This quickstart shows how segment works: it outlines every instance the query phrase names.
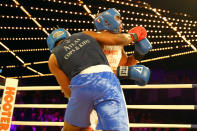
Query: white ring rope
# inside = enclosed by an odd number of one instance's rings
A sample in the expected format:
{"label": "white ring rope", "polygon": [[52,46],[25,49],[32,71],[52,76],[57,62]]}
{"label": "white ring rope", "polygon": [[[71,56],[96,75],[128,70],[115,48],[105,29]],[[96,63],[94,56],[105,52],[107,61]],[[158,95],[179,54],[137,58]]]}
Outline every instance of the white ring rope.
{"label": "white ring rope", "polygon": [[[196,88],[197,86],[197,84],[150,84],[145,86],[131,85],[122,85],[120,86],[124,89],[163,89],[178,88]],[[26,86],[22,87],[18,87],[17,90],[23,91],[27,91],[42,90],[60,90],[60,86]],[[0,89],[4,89],[4,87],[2,86],[0,86]]]}
{"label": "white ring rope", "polygon": [[[130,109],[175,109],[188,110],[192,110],[196,109],[196,106],[194,105],[127,105],[127,108]],[[142,87],[134,85],[122,85],[122,88],[125,89],[160,89],[179,88],[195,88],[196,86],[197,85],[189,84],[184,84],[172,85],[166,84],[168,85],[147,85]],[[188,128],[197,127],[197,125],[187,124],[160,124],[142,123],[131,123],[130,122],[129,127],[151,127],[170,128]],[[14,108],[66,108],[67,106],[67,104],[14,104]],[[12,121],[11,124],[16,125],[22,125],[41,126],[63,126],[64,124],[64,122],[45,122],[25,121]],[[31,87],[18,87],[17,90],[23,91],[44,90],[48,90],[46,91],[53,90],[60,90],[60,87],[58,86],[49,86],[37,87],[33,86]],[[37,26],[42,28],[42,29],[48,36],[48,32],[37,22],[38,21],[33,18],[32,17],[26,9],[22,6],[20,4],[17,0],[13,0],[13,3],[14,1],[16,5],[20,6],[20,9],[26,13],[28,17],[29,17],[34,21]],[[85,8],[89,15],[93,17],[91,14],[90,9],[88,12],[86,5],[83,5],[84,9]],[[28,67],[27,68],[33,71],[36,71],[29,67]],[[0,87],[0,89],[4,89],[4,87]],[[35,72],[37,73],[43,74],[39,72]]]}
{"label": "white ring rope", "polygon": [[[160,124],[144,123],[129,123],[129,127],[137,128],[141,127],[139,128],[152,128],[150,127],[157,128],[196,128],[197,126],[197,125],[189,124]],[[38,126],[63,126],[64,124],[64,122],[44,122],[28,121],[12,121],[12,125],[23,125]]]}
{"label": "white ring rope", "polygon": [[[173,110],[195,110],[197,106],[197,105],[127,105],[127,109],[158,109]],[[63,109],[67,108],[67,104],[16,104],[15,103],[14,108],[48,108]]]}
{"label": "white ring rope", "polygon": [[[160,89],[179,88],[196,88],[197,86],[197,84],[162,84],[164,85],[158,84],[155,84],[151,85],[142,86],[132,85],[122,85],[120,86],[124,89]],[[127,108],[130,109],[157,109],[184,110],[193,110],[197,109],[197,105],[127,105]],[[142,127],[147,128],[197,128],[197,125],[189,124],[161,124],[143,123],[129,123],[129,127],[132,127],[139,128],[137,127],[144,128]],[[64,108],[64,110],[67,106],[67,104],[14,104],[14,108],[54,108],[58,109]],[[26,121],[12,121],[11,123],[14,125],[21,125],[40,126],[63,126],[64,124],[64,122],[46,122]],[[60,86],[29,86],[25,87],[18,87],[17,90],[24,91],[44,90],[48,90],[46,91],[53,90],[60,90]],[[4,89],[4,86],[1,86],[0,89]]]}

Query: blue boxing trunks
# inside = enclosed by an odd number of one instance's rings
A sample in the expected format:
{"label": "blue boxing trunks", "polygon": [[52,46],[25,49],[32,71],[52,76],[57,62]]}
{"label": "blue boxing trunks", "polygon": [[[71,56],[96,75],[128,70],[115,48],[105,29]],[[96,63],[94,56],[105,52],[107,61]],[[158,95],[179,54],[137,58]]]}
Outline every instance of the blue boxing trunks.
{"label": "blue boxing trunks", "polygon": [[108,130],[125,131],[129,131],[129,123],[127,110],[125,101],[122,89],[121,89],[119,80],[117,78],[113,72],[96,72],[98,73],[79,74],[72,78],[70,87],[71,91],[71,96],[69,100],[64,119],[65,119],[65,121],[75,126],[82,127],[86,127],[90,126],[90,114],[93,109],[95,109],[97,113],[98,117],[98,122],[97,129],[100,130]]}

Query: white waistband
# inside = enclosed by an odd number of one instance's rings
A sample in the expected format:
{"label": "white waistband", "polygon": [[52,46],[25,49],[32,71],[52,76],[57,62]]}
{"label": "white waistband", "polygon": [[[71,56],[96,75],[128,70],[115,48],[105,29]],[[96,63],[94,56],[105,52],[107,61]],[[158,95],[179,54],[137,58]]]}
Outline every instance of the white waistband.
{"label": "white waistband", "polygon": [[87,68],[80,72],[80,74],[85,74],[92,73],[105,72],[112,72],[112,68],[111,70],[110,66],[106,65],[95,65],[97,66],[92,66]]}

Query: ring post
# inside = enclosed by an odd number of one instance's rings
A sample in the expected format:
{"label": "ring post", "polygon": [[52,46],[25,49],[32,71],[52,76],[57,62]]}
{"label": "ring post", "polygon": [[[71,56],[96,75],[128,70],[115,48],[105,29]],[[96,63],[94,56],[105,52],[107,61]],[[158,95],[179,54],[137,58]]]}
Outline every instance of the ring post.
{"label": "ring post", "polygon": [[1,104],[0,121],[0,130],[3,131],[10,131],[11,124],[13,111],[14,109],[15,100],[16,96],[18,83],[18,79],[14,79],[8,78],[7,77],[4,90]]}

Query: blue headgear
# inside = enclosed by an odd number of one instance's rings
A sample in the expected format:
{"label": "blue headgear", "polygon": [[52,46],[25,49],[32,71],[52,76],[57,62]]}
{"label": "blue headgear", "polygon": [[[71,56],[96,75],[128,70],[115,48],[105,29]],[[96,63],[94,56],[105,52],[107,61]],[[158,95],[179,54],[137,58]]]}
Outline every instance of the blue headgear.
{"label": "blue headgear", "polygon": [[115,17],[116,16],[120,16],[120,13],[114,8],[110,8],[112,9],[109,9],[105,11],[100,14],[95,18],[94,23],[98,31],[103,30],[108,30],[114,33],[118,33],[119,31],[120,21],[116,20]]}
{"label": "blue headgear", "polygon": [[69,33],[69,32],[62,28],[58,28],[60,29],[57,29],[53,31],[48,35],[47,40],[47,45],[50,51],[51,53],[54,47],[55,49],[55,44],[59,41],[68,37],[72,35]]}

